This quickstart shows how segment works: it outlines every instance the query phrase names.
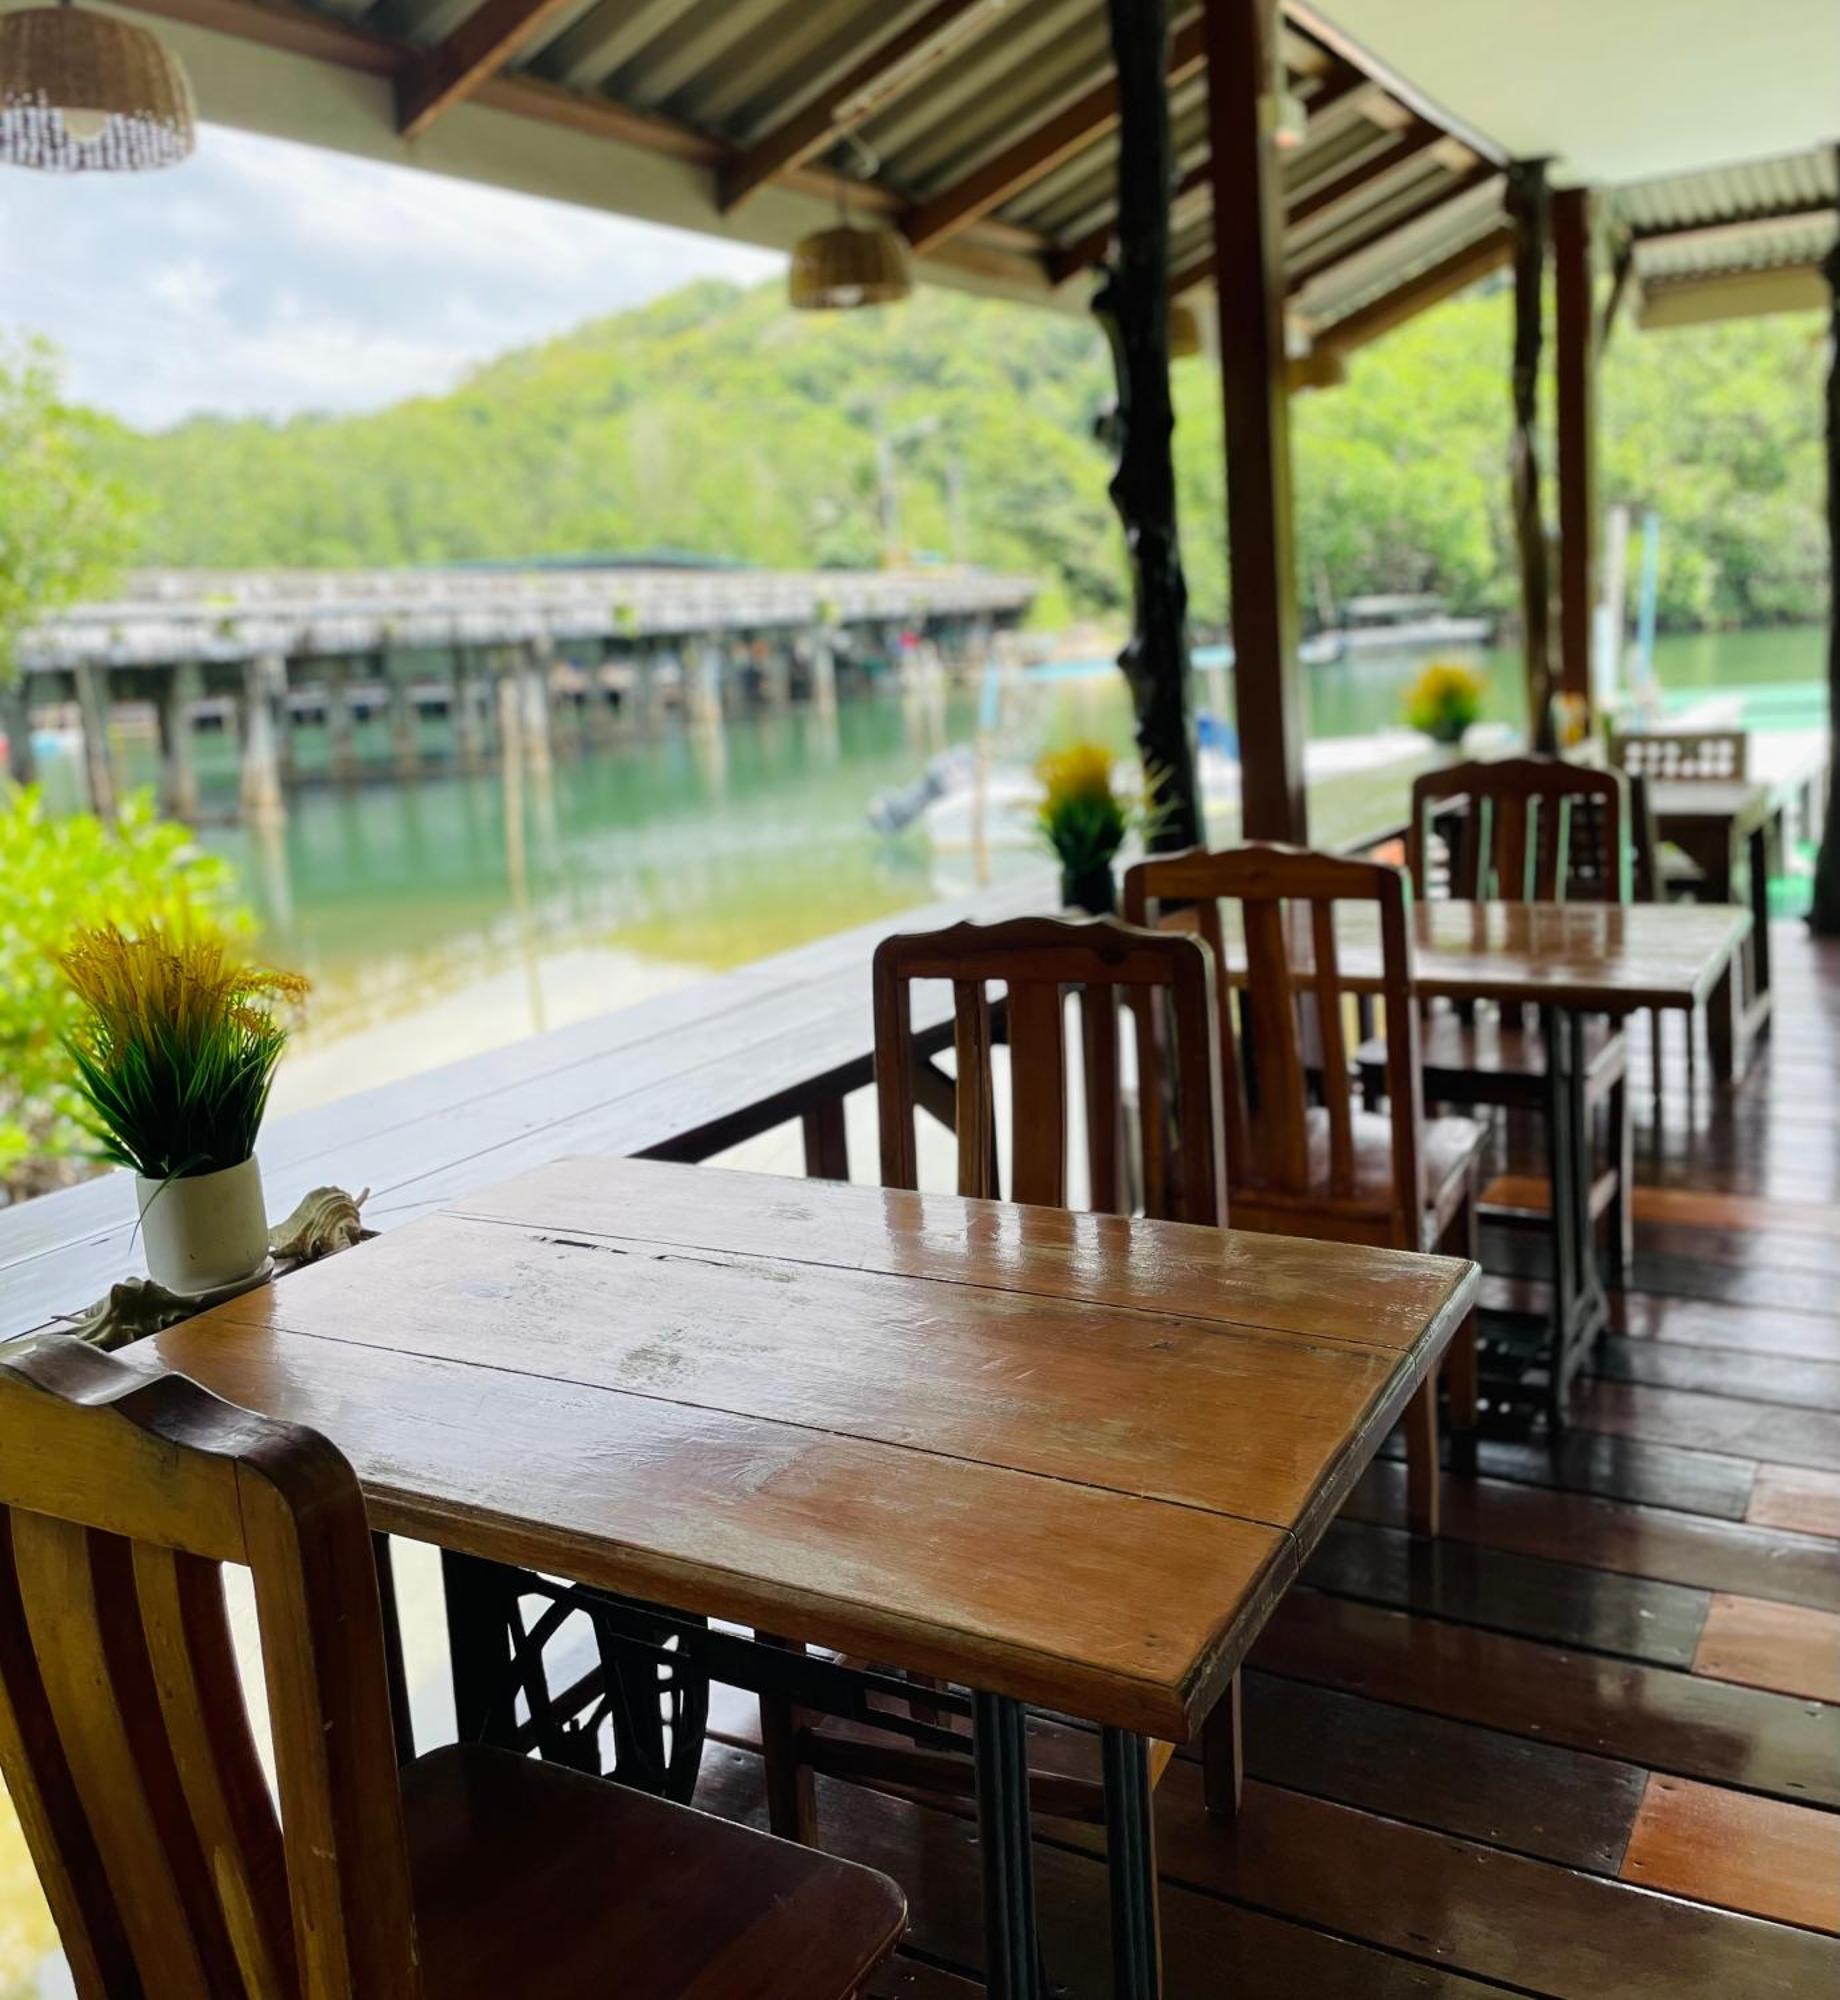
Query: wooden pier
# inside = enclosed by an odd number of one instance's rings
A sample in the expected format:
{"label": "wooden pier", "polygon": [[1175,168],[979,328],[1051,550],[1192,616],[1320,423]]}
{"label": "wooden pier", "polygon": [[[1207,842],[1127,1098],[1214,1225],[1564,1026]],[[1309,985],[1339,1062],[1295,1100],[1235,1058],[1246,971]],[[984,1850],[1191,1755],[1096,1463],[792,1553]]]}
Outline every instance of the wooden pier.
{"label": "wooden pier", "polygon": [[[879,674],[926,679],[947,663],[974,663],[1029,610],[1034,582],[972,569],[795,572],[610,567],[251,573],[152,571],[133,575],[121,599],[81,605],[26,636],[21,683],[0,720],[14,777],[33,777],[32,721],[53,712],[80,735],[87,798],[98,813],[112,814],[118,786],[109,735],[118,711],[136,707],[157,731],[163,807],[177,817],[196,818],[201,801],[195,738],[202,728],[230,735],[237,746],[240,809],[258,822],[282,819],[288,793],[301,782],[352,783],[369,771],[411,780],[427,769],[477,770],[510,756],[541,769],[555,753],[679,719],[707,728],[753,708],[834,708],[841,694]],[[388,757],[361,754],[360,729],[387,725]]]}

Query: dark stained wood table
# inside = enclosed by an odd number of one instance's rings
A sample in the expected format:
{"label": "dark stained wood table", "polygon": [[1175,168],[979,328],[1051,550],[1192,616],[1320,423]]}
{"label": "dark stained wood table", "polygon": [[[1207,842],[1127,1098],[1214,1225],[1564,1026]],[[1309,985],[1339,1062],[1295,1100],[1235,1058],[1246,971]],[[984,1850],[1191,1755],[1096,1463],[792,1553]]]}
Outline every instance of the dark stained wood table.
{"label": "dark stained wood table", "polygon": [[1200,1728],[1261,1626],[1474,1301],[1477,1268],[1459,1260],[655,1163],[595,1158],[555,1163],[257,1290],[156,1337],[158,1357],[236,1403],[323,1431],[356,1466],[377,1529],[923,1673],[972,1692],[992,1993],[1039,1997],[1021,1702],[1046,1705],[1103,1729],[1119,1993],[1158,1993],[1147,1738],[1186,1740]]}
{"label": "dark stained wood table", "polygon": [[[1754,924],[1750,911],[1725,905],[1626,904],[1429,901],[1412,907],[1413,982],[1421,998],[1537,1007],[1546,1052],[1552,1259],[1551,1302],[1529,1349],[1507,1337],[1527,1315],[1486,1314],[1498,1337],[1483,1348],[1498,1385],[1520,1395],[1535,1387],[1554,1431],[1564,1426],[1569,1385],[1607,1321],[1607,1304],[1597,1266],[1590,1213],[1591,1125],[1585,1102],[1584,1034],[1588,1017],[1660,1008],[1692,1012],[1731,979],[1734,962]],[[1337,905],[1336,944],[1339,982],[1348,990],[1380,992],[1383,982],[1378,930],[1371,907]],[[1307,911],[1297,910],[1290,954],[1300,985],[1307,985],[1314,956]],[[1228,936],[1228,977],[1243,981],[1245,965],[1235,937]]]}
{"label": "dark stained wood table", "polygon": [[1767,1028],[1771,1012],[1768,884],[1774,858],[1780,851],[1788,788],[1757,780],[1649,780],[1647,791],[1658,838],[1679,848],[1702,871],[1706,901],[1716,904],[1733,904],[1740,875],[1748,859],[1748,901],[1753,917],[1747,967],[1736,963],[1709,1000],[1707,1018],[1713,1073],[1725,1081],[1742,1077],[1757,1037]]}

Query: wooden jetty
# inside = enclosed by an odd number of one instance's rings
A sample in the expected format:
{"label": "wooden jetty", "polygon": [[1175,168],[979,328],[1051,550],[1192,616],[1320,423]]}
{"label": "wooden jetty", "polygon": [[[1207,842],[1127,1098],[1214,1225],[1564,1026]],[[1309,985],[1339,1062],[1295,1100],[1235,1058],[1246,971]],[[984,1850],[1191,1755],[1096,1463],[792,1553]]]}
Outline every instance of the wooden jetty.
{"label": "wooden jetty", "polygon": [[[108,738],[117,707],[149,709],[158,732],[163,803],[176,817],[196,817],[200,800],[193,739],[200,726],[235,734],[244,812],[268,822],[284,816],[287,791],[306,779],[350,782],[362,769],[355,740],[360,722],[387,717],[393,774],[413,779],[429,760],[423,720],[441,718],[440,762],[470,771],[513,752],[540,767],[555,741],[584,741],[679,716],[706,727],[751,707],[835,706],[840,690],[879,670],[924,677],[944,660],[976,660],[1030,608],[1033,580],[959,567],[904,571],[775,572],[666,566],[587,565],[333,572],[145,571],[131,577],[121,598],[80,605],[30,632],[21,647],[22,688],[1,720],[15,777],[32,776],[31,713],[56,708],[80,733],[88,795],[95,810],[112,812],[116,785]],[[302,757],[295,732],[304,725],[324,741],[316,758]]]}

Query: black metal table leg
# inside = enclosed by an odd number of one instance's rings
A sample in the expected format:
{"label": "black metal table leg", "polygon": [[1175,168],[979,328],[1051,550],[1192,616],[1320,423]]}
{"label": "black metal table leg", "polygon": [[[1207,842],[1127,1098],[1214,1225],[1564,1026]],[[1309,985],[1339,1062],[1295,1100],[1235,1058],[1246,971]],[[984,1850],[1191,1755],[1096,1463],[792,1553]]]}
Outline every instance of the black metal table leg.
{"label": "black metal table leg", "polygon": [[1574,1049],[1571,1015],[1555,1007],[1540,1007],[1540,1033],[1546,1061],[1547,1100],[1546,1113],[1550,1205],[1551,1291],[1548,1366],[1548,1416],[1554,1434],[1564,1428],[1566,1363],[1577,1306],[1578,1283],[1575,1180],[1577,1171],[1578,1149],[1574,1118],[1577,1103],[1572,1076]]}
{"label": "black metal table leg", "polygon": [[977,1693],[973,1698],[973,1733],[979,1838],[982,1859],[987,1992],[991,2000],[1044,2000],[1036,1921],[1025,1713],[1020,1703],[1010,1698]]}
{"label": "black metal table leg", "polygon": [[1148,1745],[1142,1736],[1109,1727],[1103,1731],[1102,1748],[1110,1898],[1114,2000],[1159,2000],[1162,1992],[1159,1912]]}

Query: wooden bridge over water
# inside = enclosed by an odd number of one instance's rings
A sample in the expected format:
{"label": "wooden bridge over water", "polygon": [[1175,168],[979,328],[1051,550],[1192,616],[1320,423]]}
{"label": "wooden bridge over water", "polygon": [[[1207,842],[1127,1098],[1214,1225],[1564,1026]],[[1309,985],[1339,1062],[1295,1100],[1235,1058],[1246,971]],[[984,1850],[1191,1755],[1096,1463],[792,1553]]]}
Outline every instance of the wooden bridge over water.
{"label": "wooden bridge over water", "polygon": [[[29,633],[21,650],[22,678],[0,719],[14,776],[33,776],[32,720],[58,719],[79,732],[89,801],[107,814],[118,789],[109,735],[118,710],[134,707],[157,728],[163,805],[176,816],[196,817],[200,802],[194,739],[201,727],[234,735],[243,809],[255,819],[278,820],[295,783],[353,781],[371,767],[412,779],[431,767],[477,770],[510,754],[541,768],[557,744],[590,742],[678,716],[705,727],[753,707],[834,706],[840,689],[884,670],[924,679],[947,662],[976,660],[1029,610],[1034,581],[967,568],[793,572],[605,564],[342,572],[138,572],[118,599],[81,605]],[[360,755],[359,727],[385,720],[390,754],[381,764]]]}

